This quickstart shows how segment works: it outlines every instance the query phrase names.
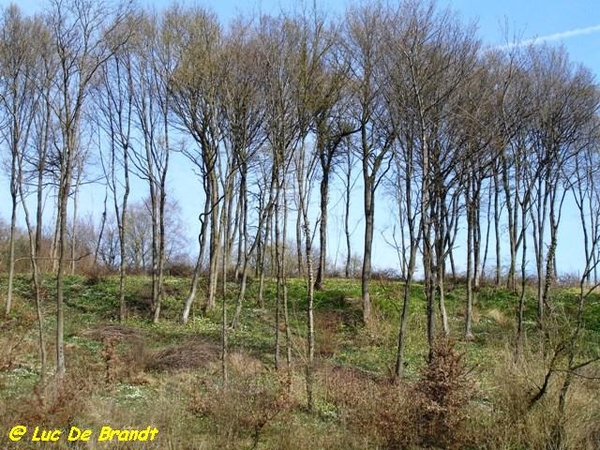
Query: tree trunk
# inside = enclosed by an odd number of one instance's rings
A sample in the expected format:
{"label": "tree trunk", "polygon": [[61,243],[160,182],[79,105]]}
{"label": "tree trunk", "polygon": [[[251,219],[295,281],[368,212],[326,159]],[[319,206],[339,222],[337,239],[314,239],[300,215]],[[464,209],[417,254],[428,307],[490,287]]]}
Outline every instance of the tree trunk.
{"label": "tree trunk", "polygon": [[187,324],[192,305],[196,297],[197,287],[201,274],[202,268],[202,264],[204,260],[204,254],[206,246],[207,226],[208,228],[207,219],[210,209],[210,202],[205,202],[204,212],[199,216],[200,226],[200,230],[198,236],[198,240],[199,246],[198,255],[193,274],[190,290],[188,296],[185,301],[182,316],[182,324]]}
{"label": "tree trunk", "polygon": [[34,231],[31,224],[29,212],[24,197],[23,187],[20,183],[19,189],[25,217],[25,221],[28,233],[30,254],[29,253],[32,272],[32,278],[34,290],[36,310],[38,325],[38,348],[40,356],[40,385],[44,387],[46,378],[47,366],[47,357],[46,342],[44,328],[44,323],[42,285],[42,280],[40,276],[40,272],[37,261],[38,255],[36,251],[36,244]]}
{"label": "tree trunk", "polygon": [[344,233],[346,241],[346,249],[345,278],[350,278],[350,269],[352,256],[351,243],[351,234],[349,224],[350,207],[351,185],[352,172],[351,155],[350,148],[347,151],[347,169],[345,181],[344,212]]}
{"label": "tree trunk", "polygon": [[70,258],[70,269],[71,275],[75,275],[76,265],[76,256],[77,234],[78,206],[79,191],[80,187],[82,173],[83,167],[78,167],[76,179],[73,191],[73,206],[71,226]]}
{"label": "tree trunk", "polygon": [[466,202],[467,200],[467,268],[466,277],[467,299],[467,306],[465,316],[465,340],[472,340],[474,337],[472,330],[473,306],[473,284],[472,280],[473,274],[473,257],[472,259],[473,248],[474,208],[471,201],[469,193],[468,192]]}
{"label": "tree trunk", "polygon": [[[130,185],[127,144],[123,144],[123,173],[125,182],[121,210],[120,220],[118,221],[118,225],[120,248],[119,281],[119,298],[120,312],[119,317],[121,322],[125,321],[127,317],[127,306],[125,296],[126,262],[126,239],[125,234],[128,223],[128,202],[130,191]],[[119,208],[116,207],[116,196],[115,199],[115,210]]]}
{"label": "tree trunk", "polygon": [[328,212],[328,203],[329,181],[330,171],[329,166],[321,164],[323,172],[320,187],[320,212],[319,235],[319,264],[317,270],[315,281],[315,290],[322,290],[327,260],[327,234]]}
{"label": "tree trunk", "polygon": [[365,235],[363,262],[361,277],[361,288],[363,311],[363,323],[367,326],[371,323],[371,307],[370,293],[369,289],[371,276],[371,263],[372,247],[374,227],[374,193],[371,185],[372,183],[368,175],[364,175],[365,186],[364,187],[364,201],[365,223]]}
{"label": "tree trunk", "polygon": [[64,155],[64,159],[61,163],[61,176],[59,188],[58,207],[58,262],[56,282],[57,290],[57,308],[56,312],[57,316],[56,331],[56,375],[59,385],[63,380],[66,372],[64,348],[64,276],[67,263],[68,252],[67,245],[67,229],[68,225],[67,212],[72,170],[72,156],[71,147],[63,150]]}
{"label": "tree trunk", "polygon": [[13,283],[15,268],[15,246],[16,230],[17,208],[18,181],[20,177],[16,172],[18,170],[17,165],[16,157],[13,153],[13,159],[12,166],[10,187],[11,195],[11,218],[9,244],[9,256],[8,285],[6,301],[5,315],[9,316],[12,308],[13,290]]}
{"label": "tree trunk", "polygon": [[[416,267],[416,259],[418,246],[411,236],[410,254],[406,277],[404,285],[404,296],[401,313],[397,352],[394,375],[396,380],[402,379],[404,364],[404,354],[406,338],[406,334],[409,314],[409,308],[413,278]],[[411,230],[410,234],[414,237],[414,231]]]}
{"label": "tree trunk", "polygon": [[216,293],[218,282],[218,269],[220,257],[221,243],[221,231],[219,223],[220,209],[220,203],[218,187],[218,181],[214,171],[210,171],[208,174],[210,185],[210,201],[211,205],[210,222],[209,257],[208,289],[205,307],[205,312],[209,312],[215,307],[216,297]]}
{"label": "tree trunk", "polygon": [[515,338],[515,345],[514,360],[518,361],[522,354],[525,336],[524,321],[525,302],[526,294],[526,278],[527,244],[527,240],[525,226],[526,222],[525,221],[525,209],[523,205],[522,214],[522,250],[521,273],[521,290],[517,310],[517,330]]}

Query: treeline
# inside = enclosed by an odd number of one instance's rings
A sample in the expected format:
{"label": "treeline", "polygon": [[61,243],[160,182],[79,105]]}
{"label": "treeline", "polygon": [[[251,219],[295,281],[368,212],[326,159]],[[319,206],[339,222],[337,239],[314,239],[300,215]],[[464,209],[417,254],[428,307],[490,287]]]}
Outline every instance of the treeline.
{"label": "treeline", "polygon": [[[78,192],[96,171],[108,193],[104,218],[113,217],[111,263],[121,273],[121,319],[127,316],[124,288],[135,208],[130,200],[133,177],[145,182],[151,241],[147,264],[152,277],[152,320],[159,321],[168,237],[167,180],[173,152],[183,152],[199,177],[202,196],[181,199],[198,205],[199,223],[197,263],[181,319],[186,323],[202,271],[207,274],[204,309],[215,309],[219,282],[223,292],[231,272],[240,283],[233,325],[237,324],[244,300],[250,264],[258,269],[259,297],[262,301],[266,261],[277,281],[277,318],[287,325],[286,278],[290,272],[290,237],[295,240],[297,270],[307,280],[309,368],[314,350],[312,297],[327,275],[328,212],[332,209],[331,184],[342,184],[347,252],[346,274],[351,269],[350,203],[361,200],[365,221],[361,276],[364,323],[373,320],[369,292],[376,201],[384,183],[396,201],[398,229],[395,237],[404,289],[396,371],[400,377],[411,287],[418,269],[423,276],[427,305],[428,340],[432,350],[439,324],[449,334],[444,298],[447,274],[466,266],[465,338],[472,338],[473,301],[484,270],[493,274],[494,282],[520,292],[516,348],[522,347],[528,257],[534,255],[538,325],[542,329],[552,305],[551,290],[556,281],[556,250],[565,201],[575,204],[583,235],[582,306],[587,286],[597,281],[600,231],[598,124],[599,91],[590,70],[572,63],[563,49],[543,45],[484,47],[473,27],[459,22],[453,13],[431,3],[409,0],[393,7],[372,2],[350,7],[335,19],[317,11],[238,18],[224,25],[209,9],[175,6],[159,11],[145,10],[135,4],[76,0],[52,0],[42,14],[26,16],[14,5],[2,10],[0,53],[0,105],[2,121],[2,153],[10,168],[10,194],[2,199],[12,205],[11,238],[13,245],[19,207],[25,216],[34,284],[38,289],[43,227],[52,227],[57,293],[57,368],[62,377],[63,279],[74,258],[69,247],[69,233],[78,216]],[[54,202],[53,223],[46,223],[43,206],[48,197]],[[362,178],[362,196],[351,198],[355,176]],[[9,280],[14,274],[14,244],[9,251]],[[456,247],[465,248],[466,261],[457,261]],[[5,312],[10,314],[12,293],[10,281]],[[503,257],[511,260],[507,272],[502,270]],[[100,239],[109,238],[103,220]],[[466,227],[465,243],[459,228]]]}
{"label": "treeline", "polygon": [[[67,234],[67,244],[69,251],[69,264],[68,271],[72,274],[84,274],[92,277],[118,272],[120,263],[120,252],[119,231],[113,216],[109,214],[105,218],[104,211],[99,220],[89,213],[71,222]],[[151,272],[152,237],[151,218],[147,201],[135,201],[130,204],[129,221],[125,233],[124,247],[125,266],[127,274],[142,274]],[[170,218],[166,225],[165,267],[169,274],[188,274],[192,271],[188,246],[189,242],[185,233],[178,204],[171,203],[166,206]],[[0,217],[0,272],[6,272],[10,264],[11,245],[13,249],[14,272],[19,273],[29,273],[31,269],[29,238],[27,230],[18,225],[11,235],[10,224]],[[42,234],[41,246],[36,252],[36,257],[39,268],[42,272],[51,273],[56,270],[57,259],[55,255],[57,250],[56,234],[52,232],[51,227],[47,227]]]}

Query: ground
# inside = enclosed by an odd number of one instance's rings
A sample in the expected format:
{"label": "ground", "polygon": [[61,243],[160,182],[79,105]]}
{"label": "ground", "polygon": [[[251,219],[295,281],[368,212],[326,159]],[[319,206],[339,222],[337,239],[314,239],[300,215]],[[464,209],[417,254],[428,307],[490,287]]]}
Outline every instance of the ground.
{"label": "ground", "polygon": [[[187,278],[167,278],[161,322],[153,325],[149,318],[150,279],[142,276],[129,277],[126,290],[130,316],[125,323],[118,323],[118,279],[113,276],[70,276],[66,297],[66,350],[67,378],[59,389],[53,377],[55,309],[51,277],[46,278],[47,296],[44,303],[44,328],[50,368],[44,384],[40,383],[37,317],[27,276],[17,278],[15,307],[11,315],[0,320],[0,448],[173,449],[385,449],[456,448],[507,449],[546,448],[556,427],[559,393],[565,379],[567,362],[564,346],[572,329],[576,309],[577,289],[558,286],[553,292],[553,320],[544,334],[536,329],[534,291],[527,295],[527,342],[521,358],[514,360],[515,313],[518,296],[502,288],[483,286],[477,292],[473,341],[461,340],[465,294],[461,282],[450,283],[447,298],[452,336],[437,343],[435,363],[428,365],[423,292],[418,282],[413,289],[403,381],[392,382],[403,288],[401,281],[374,279],[371,286],[376,320],[367,330],[361,321],[358,280],[329,279],[315,300],[316,345],[314,410],[307,410],[305,383],[306,350],[305,281],[289,280],[289,300],[292,358],[288,366],[283,322],[281,328],[280,368],[275,368],[275,283],[268,282],[263,310],[255,304],[256,282],[251,283],[239,327],[228,330],[227,382],[223,380],[221,358],[221,310],[202,315],[202,298],[198,298],[188,325],[180,325],[179,316],[190,284]],[[596,361],[578,370],[569,391],[562,448],[600,449],[600,366]],[[583,364],[600,353],[600,297],[592,295],[586,301],[584,334],[577,344],[577,357]],[[233,312],[237,286],[229,282],[225,298],[229,318]],[[549,383],[542,396],[536,399],[549,372]],[[5,292],[6,279],[0,277],[0,292]]]}

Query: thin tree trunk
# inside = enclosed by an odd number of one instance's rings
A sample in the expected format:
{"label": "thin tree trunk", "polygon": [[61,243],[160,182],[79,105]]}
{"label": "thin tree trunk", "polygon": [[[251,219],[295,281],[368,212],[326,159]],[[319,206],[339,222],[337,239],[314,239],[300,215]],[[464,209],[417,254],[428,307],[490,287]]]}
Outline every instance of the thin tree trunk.
{"label": "thin tree trunk", "polygon": [[361,277],[361,290],[363,310],[363,323],[368,326],[370,324],[372,312],[371,311],[370,289],[371,269],[371,260],[374,225],[374,206],[373,191],[371,187],[371,183],[368,176],[365,174],[364,199],[365,225],[365,236],[363,262]]}
{"label": "thin tree trunk", "polygon": [[297,266],[297,273],[298,277],[304,277],[305,273],[305,265],[302,248],[303,248],[302,239],[302,214],[299,208],[297,212],[296,223],[296,244]]}
{"label": "thin tree trunk", "polygon": [[60,209],[59,200],[57,199],[56,209],[57,211],[57,215],[55,221],[53,237],[50,253],[51,253],[52,265],[52,272],[57,274],[59,262],[60,244]]}
{"label": "thin tree trunk", "polygon": [[445,283],[444,285],[445,277],[445,265],[443,259],[438,263],[437,269],[438,269],[437,279],[438,301],[439,308],[442,321],[442,327],[444,335],[448,336],[450,333],[450,331],[447,312],[445,304]]}
{"label": "thin tree trunk", "polygon": [[206,247],[207,223],[206,219],[208,216],[210,209],[209,202],[205,202],[204,212],[199,216],[200,226],[200,230],[198,235],[199,251],[192,278],[190,290],[185,302],[182,317],[182,324],[187,324],[192,305],[196,297],[197,287],[200,277],[202,269],[202,265],[204,258],[204,252]]}
{"label": "thin tree trunk", "polygon": [[76,265],[76,256],[77,234],[78,206],[79,194],[82,172],[82,168],[78,169],[75,184],[73,191],[73,206],[71,228],[70,256],[70,267],[71,275],[75,275]]}
{"label": "thin tree trunk", "polygon": [[352,169],[350,148],[347,151],[347,159],[348,169],[346,174],[345,193],[344,200],[345,198],[344,211],[344,231],[346,242],[346,248],[347,250],[346,255],[345,274],[345,278],[350,278],[350,270],[352,254],[351,245],[351,236],[349,224],[350,207],[351,185]]}
{"label": "thin tree trunk", "polygon": [[[128,224],[128,202],[130,191],[130,184],[128,158],[127,144],[123,144],[123,166],[125,183],[120,218],[118,225],[120,248],[119,281],[119,298],[120,312],[119,317],[121,322],[125,321],[127,317],[127,306],[125,296],[126,262],[126,231]],[[115,206],[116,204],[116,196],[115,198]]]}
{"label": "thin tree trunk", "polygon": [[227,362],[228,347],[227,340],[227,327],[228,329],[227,320],[226,297],[227,296],[223,295],[222,298],[221,322],[222,320],[221,329],[221,373],[223,385],[226,385],[228,381]]}
{"label": "thin tree trunk", "polygon": [[[417,243],[411,236],[410,254],[406,278],[404,285],[404,296],[401,313],[397,352],[394,375],[396,380],[398,380],[402,378],[404,366],[404,355],[406,340],[406,334],[408,322],[410,301],[413,277],[416,267],[416,259],[418,247]],[[414,232],[411,227],[410,235],[414,236]]]}
{"label": "thin tree trunk", "polygon": [[467,299],[467,306],[465,316],[465,340],[472,340],[474,337],[472,330],[473,306],[473,284],[472,280],[473,274],[473,260],[472,256],[474,220],[473,216],[474,214],[472,201],[469,194],[467,194],[467,254],[467,268],[466,277]]}
{"label": "thin tree trunk", "polygon": [[481,260],[481,213],[480,215],[481,207],[481,180],[475,180],[476,185],[474,188],[474,200],[475,200],[473,240],[473,282],[475,290],[480,288],[480,280],[482,271]]}
{"label": "thin tree trunk", "polygon": [[211,207],[210,218],[209,261],[208,288],[205,310],[207,312],[214,308],[216,299],[216,293],[218,282],[218,268],[220,259],[221,243],[221,230],[219,224],[220,209],[219,204],[220,202],[218,188],[218,181],[215,174],[212,170],[208,175],[210,183],[210,197]]}
{"label": "thin tree trunk", "polygon": [[545,308],[550,307],[550,300],[549,296],[552,285],[556,279],[555,274],[556,266],[555,262],[557,245],[558,245],[558,232],[563,203],[566,195],[566,189],[562,194],[558,207],[558,214],[556,210],[555,199],[556,193],[553,194],[550,203],[550,244],[547,253],[545,279],[543,289],[542,302]]}
{"label": "thin tree trunk", "polygon": [[56,312],[57,316],[56,331],[56,375],[58,383],[61,384],[64,378],[66,372],[64,348],[64,276],[67,262],[67,229],[68,225],[67,214],[72,168],[72,156],[71,149],[75,147],[73,146],[68,149],[64,149],[65,159],[61,164],[61,176],[58,201],[58,262],[56,282],[57,290],[57,308]]}
{"label": "thin tree trunk", "polygon": [[525,226],[525,218],[526,210],[524,206],[522,206],[522,227],[523,225],[522,234],[522,250],[521,273],[521,291],[520,293],[517,311],[517,330],[515,340],[515,347],[514,360],[518,361],[522,354],[525,334],[524,323],[525,300],[526,294],[526,272],[527,240]]}
{"label": "thin tree trunk", "polygon": [[16,161],[13,161],[13,173],[11,173],[11,218],[9,244],[9,260],[8,281],[8,285],[6,301],[5,315],[9,316],[12,308],[13,292],[13,283],[15,268],[15,244],[16,232],[17,210],[17,199],[18,179],[21,177],[14,171],[18,170],[16,166]]}
{"label": "thin tree trunk", "polygon": [[[444,335],[448,336],[450,333],[448,318],[445,303],[445,285],[446,267],[445,262],[446,248],[452,248],[452,244],[448,241],[447,237],[450,233],[450,225],[447,225],[444,218],[449,216],[447,208],[445,206],[445,199],[443,195],[438,195],[442,217],[438,217],[437,222],[438,229],[436,231],[438,234],[435,247],[436,256],[437,282],[438,302],[442,323],[442,327]],[[456,210],[454,207],[452,214],[456,214]]]}
{"label": "thin tree trunk", "polygon": [[257,265],[259,281],[257,297],[257,305],[263,310],[265,306],[264,299],[265,275],[265,262],[268,242],[273,240],[269,240],[271,233],[272,223],[275,215],[270,213],[266,221],[265,231],[264,236],[258,229],[259,237]]}
{"label": "thin tree trunk", "polygon": [[486,228],[485,241],[482,261],[481,270],[481,277],[486,277],[487,263],[489,253],[490,241],[491,228],[492,222],[491,216],[492,206],[492,193],[491,182],[488,186],[487,211],[486,214]]}
{"label": "thin tree trunk", "polygon": [[[43,206],[44,202],[43,193],[43,163],[38,162],[39,167],[37,169],[36,198],[36,217],[35,240],[35,245],[36,255],[41,256],[42,254],[43,232]],[[52,257],[52,252],[48,256]],[[43,265],[47,268],[49,265]]]}
{"label": "thin tree trunk", "polygon": [[282,282],[283,273],[282,262],[285,257],[283,254],[283,246],[281,242],[280,221],[280,185],[277,188],[275,213],[274,218],[275,222],[274,226],[275,238],[275,252],[276,274],[276,300],[275,323],[275,365],[276,369],[280,369],[280,359],[281,337],[280,327],[281,317],[281,308],[283,292],[283,280]]}
{"label": "thin tree trunk", "polygon": [[109,188],[107,183],[105,190],[105,195],[103,203],[103,208],[98,235],[94,252],[93,262],[93,266],[96,268],[100,265],[98,260],[106,226],[107,217],[108,213],[108,192]]}
{"label": "thin tree trunk", "polygon": [[20,185],[19,190],[24,213],[26,226],[28,231],[30,254],[30,261],[32,269],[32,276],[35,298],[37,320],[38,322],[38,348],[40,356],[40,385],[44,387],[46,378],[47,366],[47,357],[46,342],[44,328],[44,323],[42,287],[42,281],[40,275],[39,267],[37,261],[38,255],[36,251],[35,235],[30,220],[29,210],[24,199],[23,187]]}
{"label": "thin tree trunk", "polygon": [[166,198],[167,194],[166,189],[166,180],[169,163],[169,156],[170,152],[169,147],[168,119],[166,110],[163,114],[165,155],[164,162],[160,176],[160,186],[158,207],[159,221],[158,264],[157,285],[157,303],[154,312],[153,322],[158,323],[160,315],[164,284],[164,274],[166,254],[165,253],[166,240],[165,229],[165,218]]}
{"label": "thin tree trunk", "polygon": [[[245,296],[247,286],[248,270],[248,265],[251,257],[257,250],[257,260],[260,255],[261,231],[265,223],[268,222],[271,214],[272,205],[270,203],[259,211],[259,221],[257,226],[258,232],[250,248],[248,246],[248,239],[247,232],[248,228],[247,219],[247,203],[245,200],[241,214],[241,228],[243,231],[243,244],[242,248],[243,252],[243,264],[241,274],[242,277],[237,301],[235,314],[231,324],[232,329],[237,328],[241,316],[242,306]],[[245,191],[245,180],[241,183]],[[287,226],[287,219],[284,225]]]}
{"label": "thin tree trunk", "polygon": [[314,409],[314,365],[315,341],[314,314],[313,302],[314,304],[314,277],[312,253],[312,243],[310,225],[308,214],[308,206],[306,202],[307,191],[309,188],[305,182],[304,159],[304,154],[300,158],[298,173],[298,190],[300,211],[302,216],[302,226],[304,241],[306,264],[306,269],[307,321],[307,342],[306,382],[307,404],[307,409],[312,412]]}
{"label": "thin tree trunk", "polygon": [[319,235],[319,264],[317,270],[315,281],[315,290],[322,290],[324,281],[327,258],[327,234],[328,212],[328,203],[329,181],[330,172],[328,165],[322,165],[323,172],[320,187],[320,212]]}
{"label": "thin tree trunk", "polygon": [[[517,244],[517,232],[516,230],[518,225],[517,220],[518,214],[515,201],[513,204],[513,193],[510,191],[509,170],[505,155],[502,156],[502,178],[505,202],[507,212],[510,258],[510,264],[507,276],[507,289],[510,289],[516,292],[516,276]],[[515,178],[518,183],[520,175],[515,173]]]}
{"label": "thin tree trunk", "polygon": [[190,290],[184,304],[184,308],[182,314],[182,324],[185,325],[188,323],[192,305],[194,300],[196,296],[197,288],[200,277],[200,273],[202,268],[202,262],[203,256],[201,251],[200,251],[194,268]]}
{"label": "thin tree trunk", "polygon": [[289,317],[287,279],[287,267],[285,255],[285,244],[287,237],[287,231],[288,211],[287,198],[285,194],[285,185],[284,188],[283,217],[283,244],[282,253],[283,257],[281,271],[282,269],[282,285],[283,315],[286,338],[286,356],[287,380],[288,390],[291,389],[292,377],[292,335]]}

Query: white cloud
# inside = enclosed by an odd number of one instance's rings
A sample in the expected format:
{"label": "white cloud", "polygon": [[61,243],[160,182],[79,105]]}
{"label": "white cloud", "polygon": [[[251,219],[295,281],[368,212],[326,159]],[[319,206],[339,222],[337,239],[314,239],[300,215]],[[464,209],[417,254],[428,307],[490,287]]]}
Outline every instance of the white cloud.
{"label": "white cloud", "polygon": [[518,42],[500,46],[495,48],[502,49],[508,49],[516,47],[539,44],[547,42],[556,41],[578,36],[587,35],[600,32],[600,24],[595,26],[593,26],[582,28],[578,28],[566,31],[538,37],[524,40]]}

